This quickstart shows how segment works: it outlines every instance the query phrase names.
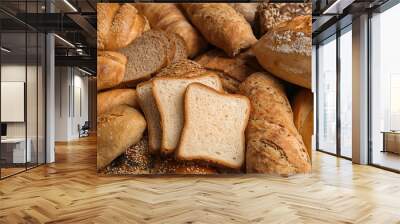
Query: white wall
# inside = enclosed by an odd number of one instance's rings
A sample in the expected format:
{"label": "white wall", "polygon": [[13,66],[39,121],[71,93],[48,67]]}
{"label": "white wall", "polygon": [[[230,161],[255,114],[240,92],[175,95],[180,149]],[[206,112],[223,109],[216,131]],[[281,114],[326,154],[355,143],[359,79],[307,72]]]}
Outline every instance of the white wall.
{"label": "white wall", "polygon": [[[55,141],[68,141],[79,138],[78,125],[83,125],[88,119],[88,78],[81,75],[84,75],[77,69],[69,67],[56,67],[55,76],[56,76],[55,106]],[[81,113],[80,111],[79,105],[81,105]]]}

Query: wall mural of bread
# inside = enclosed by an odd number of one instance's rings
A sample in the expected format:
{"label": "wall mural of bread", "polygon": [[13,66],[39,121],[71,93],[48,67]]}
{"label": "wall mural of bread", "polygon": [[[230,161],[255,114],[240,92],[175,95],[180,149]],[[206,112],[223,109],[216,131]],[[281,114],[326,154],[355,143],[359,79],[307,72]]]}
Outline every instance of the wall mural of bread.
{"label": "wall mural of bread", "polygon": [[302,3],[99,3],[97,20],[98,50],[97,68],[98,74],[97,91],[98,128],[97,133],[97,171],[104,175],[129,175],[152,174],[205,175],[259,173],[286,176],[311,172],[313,121],[313,99],[311,88],[311,9],[309,4]]}

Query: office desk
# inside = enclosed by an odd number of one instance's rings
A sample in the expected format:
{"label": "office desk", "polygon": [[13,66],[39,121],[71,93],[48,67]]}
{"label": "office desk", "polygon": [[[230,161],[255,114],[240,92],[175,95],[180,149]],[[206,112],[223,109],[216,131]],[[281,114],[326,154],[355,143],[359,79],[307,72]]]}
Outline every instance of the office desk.
{"label": "office desk", "polygon": [[[30,138],[27,138],[27,139],[25,143],[25,138],[4,138],[6,139],[1,139],[1,153],[2,159],[3,159],[8,163],[20,163],[31,162],[31,145],[32,143]],[[25,151],[25,147],[27,141],[26,153]]]}

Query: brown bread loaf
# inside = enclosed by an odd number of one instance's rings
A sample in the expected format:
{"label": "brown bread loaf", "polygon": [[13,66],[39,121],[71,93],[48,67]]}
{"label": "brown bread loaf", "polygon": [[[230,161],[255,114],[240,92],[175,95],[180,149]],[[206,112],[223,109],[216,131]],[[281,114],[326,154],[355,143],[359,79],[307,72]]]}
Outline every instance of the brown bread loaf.
{"label": "brown bread loaf", "polygon": [[121,105],[125,105],[130,106],[135,108],[139,108],[139,107],[136,90],[132,89],[115,89],[103,92],[97,94],[97,112],[98,116],[100,116],[113,108],[118,106]]}
{"label": "brown bread loaf", "polygon": [[123,55],[117,52],[107,51],[98,51],[97,60],[97,89],[98,91],[114,87],[118,85],[123,81],[125,73],[127,61],[127,58]]}
{"label": "brown bread loaf", "polygon": [[257,20],[256,19],[257,10],[258,6],[261,3],[251,3],[248,2],[244,3],[230,3],[231,6],[238,12],[243,15],[247,22],[252,26],[254,26]]}
{"label": "brown bread loaf", "polygon": [[272,74],[286,81],[310,89],[311,87],[311,65],[312,43],[311,31],[312,25],[311,16],[299,16],[290,21],[282,23],[275,27],[266,34],[254,45],[252,49],[260,65]]}
{"label": "brown bread loaf", "polygon": [[311,169],[311,163],[301,136],[298,132],[293,122],[293,114],[290,105],[280,81],[270,75],[263,73],[255,73],[248,77],[240,86],[240,93],[246,96],[250,99],[251,107],[250,119],[246,131],[246,169],[248,173],[260,173],[277,174],[287,176],[298,173],[308,173]]}
{"label": "brown bread loaf", "polygon": [[175,4],[171,3],[144,3],[140,4],[135,4],[139,11],[145,15],[149,21],[153,29],[160,29],[172,33],[174,33],[182,37],[185,42],[186,47],[189,57],[192,58],[204,49],[207,45],[207,44],[201,35],[188,21],[180,10]]}
{"label": "brown bread loaf", "polygon": [[107,113],[98,117],[97,132],[97,168],[102,169],[120,155],[130,146],[139,142],[146,127],[146,122],[143,116],[135,109],[125,105],[121,105],[112,109]]}
{"label": "brown bread loaf", "polygon": [[245,80],[248,76],[257,71],[246,64],[248,56],[244,53],[232,58],[227,55],[222,51],[218,49],[213,49],[201,55],[194,60],[198,63],[204,67],[204,68],[221,72],[230,77],[241,82]]}
{"label": "brown bread loaf", "polygon": [[97,3],[97,48],[103,50],[116,50],[125,47],[130,44],[133,40],[139,36],[145,31],[149,29],[149,24],[145,17],[139,14],[136,8],[131,4],[127,3],[121,5],[117,3]]}
{"label": "brown bread loaf", "polygon": [[312,156],[312,146],[313,124],[313,95],[311,91],[307,89],[301,89],[295,96],[292,102],[293,113],[294,117],[294,123],[299,132],[302,137],[311,160]]}
{"label": "brown bread loaf", "polygon": [[217,172],[215,169],[210,167],[203,162],[178,160],[170,157],[166,158],[160,158],[158,157],[154,162],[154,169],[153,167],[152,173],[157,174],[197,174],[205,175],[210,174],[216,174]]}
{"label": "brown bread loaf", "polygon": [[305,15],[312,15],[312,5],[309,3],[262,3],[258,5],[257,14],[260,22],[259,26],[261,34],[262,35],[266,33],[271,29],[280,23],[292,20],[295,17]]}
{"label": "brown bread loaf", "polygon": [[203,35],[208,42],[222,49],[230,56],[235,56],[243,49],[249,48],[252,45],[257,41],[249,24],[242,15],[235,11],[232,7],[225,3],[186,3],[181,5],[186,10],[186,14]]}

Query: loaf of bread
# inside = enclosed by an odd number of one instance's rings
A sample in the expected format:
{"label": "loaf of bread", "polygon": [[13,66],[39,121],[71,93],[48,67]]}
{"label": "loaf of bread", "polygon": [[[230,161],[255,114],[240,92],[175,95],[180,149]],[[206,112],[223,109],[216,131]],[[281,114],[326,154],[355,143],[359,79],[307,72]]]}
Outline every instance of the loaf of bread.
{"label": "loaf of bread", "polygon": [[308,152],[310,159],[312,158],[312,146],[313,124],[313,95],[311,91],[307,89],[301,89],[295,96],[292,102],[293,113],[294,117],[294,123],[299,132],[302,137]]}
{"label": "loaf of bread", "polygon": [[261,3],[258,7],[257,14],[259,18],[259,22],[260,22],[259,26],[261,34],[262,35],[266,33],[271,29],[280,23],[292,20],[295,17],[305,15],[312,15],[312,7],[311,3]]}
{"label": "loaf of bread", "polygon": [[150,28],[148,22],[144,16],[140,15],[136,9],[132,4],[126,3],[121,5],[117,3],[97,3],[97,48],[101,50],[116,50],[125,47],[130,44],[133,40],[142,34],[142,33]]}
{"label": "loaf of bread", "polygon": [[247,97],[241,95],[225,94],[199,83],[193,83],[187,87],[184,100],[184,116],[185,120],[177,152],[177,158],[185,160],[200,160],[209,161],[213,163],[236,169],[240,169],[244,163],[245,157],[245,137],[244,133],[249,118],[250,110],[250,103]]}
{"label": "loaf of bread", "polygon": [[120,155],[130,146],[139,142],[146,127],[146,121],[140,112],[128,106],[122,105],[112,109],[108,112],[98,117],[97,130],[97,168],[102,169]]}
{"label": "loaf of bread", "polygon": [[249,24],[242,15],[235,11],[232,7],[225,3],[186,3],[181,6],[186,10],[186,14],[203,35],[208,42],[222,49],[230,56],[235,56],[243,49],[249,48],[251,46],[257,41]]}
{"label": "loaf of bread", "polygon": [[121,53],[127,56],[128,60],[126,72],[123,82],[126,84],[135,84],[141,81],[149,79],[154,74],[164,67],[175,61],[179,60],[176,55],[175,51],[183,51],[178,47],[184,47],[184,43],[180,44],[175,44],[175,41],[184,41],[180,38],[175,36],[174,38],[165,31],[155,30],[151,30],[146,32],[126,48],[120,50]]}
{"label": "loaf of bread", "polygon": [[189,161],[177,160],[171,157],[167,157],[169,158],[157,158],[154,163],[154,167],[152,173],[157,174],[188,174],[186,175],[197,174],[205,175],[212,174],[216,174],[217,172],[216,170],[200,162],[194,161]]}
{"label": "loaf of bread", "polygon": [[270,75],[263,73],[255,73],[248,77],[240,86],[240,93],[248,97],[251,103],[251,108],[250,119],[246,131],[246,169],[248,173],[259,173],[278,174],[283,176],[287,176],[298,173],[308,173],[311,169],[311,163],[304,143],[293,122],[293,114],[290,105],[280,81]]}
{"label": "loaf of bread", "polygon": [[311,15],[307,16],[299,16],[290,21],[282,23],[276,26],[266,34],[254,45],[252,49],[260,65],[272,74],[286,81],[310,89],[311,87],[311,65],[312,43],[311,31],[312,25]]}
{"label": "loaf of bread", "polygon": [[248,2],[244,3],[230,3],[231,6],[238,12],[243,15],[247,22],[253,27],[254,27],[256,20],[257,8],[260,3],[251,3]]}
{"label": "loaf of bread", "polygon": [[222,51],[217,49],[213,49],[201,55],[194,60],[205,68],[221,72],[228,76],[241,82],[245,80],[248,76],[257,71],[245,63],[248,61],[247,56],[241,54],[233,58],[228,56]]}
{"label": "loaf of bread", "polygon": [[132,89],[112,89],[114,90],[110,90],[102,92],[97,94],[97,115],[100,116],[113,108],[114,108],[120,105],[125,105],[130,106],[135,108],[139,108],[139,107],[136,90]]}
{"label": "loaf of bread", "polygon": [[135,4],[139,11],[143,13],[149,21],[152,28],[155,29],[160,29],[169,32],[177,34],[183,38],[186,44],[186,48],[188,52],[189,57],[192,58],[204,49],[208,45],[203,38],[193,26],[188,21],[180,10],[175,4],[171,3],[142,3],[140,4]]}
{"label": "loaf of bread", "polygon": [[114,87],[119,85],[123,81],[126,69],[127,59],[125,56],[117,52],[107,51],[98,51],[97,60],[97,89],[98,91]]}
{"label": "loaf of bread", "polygon": [[186,59],[184,59],[177,62],[171,64],[161,70],[154,76],[157,77],[161,77],[165,76],[172,77],[191,77],[201,75],[208,71],[201,66],[201,65],[194,61]]}
{"label": "loaf of bread", "polygon": [[184,94],[188,85],[195,82],[201,83],[215,89],[222,91],[222,86],[219,77],[215,75],[208,75],[206,76],[201,76],[190,78],[162,77],[156,78],[152,80],[153,86],[153,95],[155,99],[158,110],[160,113],[162,133],[161,148],[161,153],[165,155],[173,153],[176,148],[177,148],[181,133],[184,121]]}

